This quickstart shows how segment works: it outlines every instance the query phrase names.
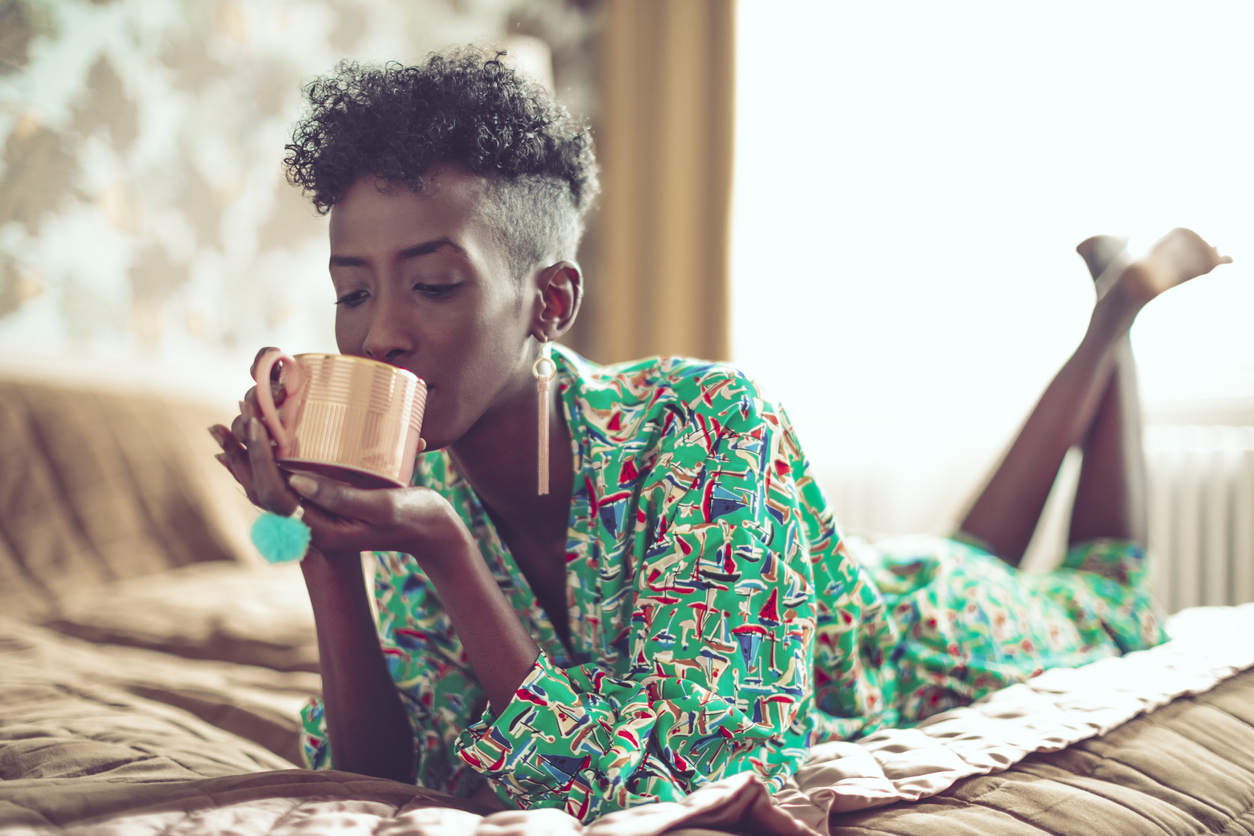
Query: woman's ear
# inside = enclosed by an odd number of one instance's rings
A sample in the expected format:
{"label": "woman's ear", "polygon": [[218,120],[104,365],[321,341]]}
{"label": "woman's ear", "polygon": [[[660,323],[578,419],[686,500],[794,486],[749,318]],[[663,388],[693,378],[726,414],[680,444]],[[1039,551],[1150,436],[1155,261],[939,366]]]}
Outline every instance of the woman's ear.
{"label": "woman's ear", "polygon": [[571,327],[577,315],[582,298],[582,273],[578,264],[571,261],[562,261],[543,269],[536,276],[536,313],[534,329],[535,336],[543,341],[557,339]]}

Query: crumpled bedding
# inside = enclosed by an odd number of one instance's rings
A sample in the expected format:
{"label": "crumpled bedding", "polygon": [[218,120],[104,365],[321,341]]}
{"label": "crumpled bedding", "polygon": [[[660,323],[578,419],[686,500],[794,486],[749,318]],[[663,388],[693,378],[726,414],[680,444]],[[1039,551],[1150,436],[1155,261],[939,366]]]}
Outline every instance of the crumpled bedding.
{"label": "crumpled bedding", "polygon": [[99,784],[83,788],[70,809],[48,804],[47,787],[0,785],[0,819],[12,822],[9,826],[0,825],[0,833],[39,835],[53,833],[143,836],[172,833],[207,836],[227,831],[237,834],[277,836],[299,833],[373,836],[504,836],[505,832],[541,836],[587,834],[591,836],[644,836],[663,833],[709,836],[731,832],[813,836],[812,832],[774,807],[761,782],[745,774],[679,803],[658,804],[610,815],[586,827],[560,811],[493,812],[473,803],[411,785],[342,772],[284,771],[148,786],[139,794],[135,785]]}
{"label": "crumpled bedding", "polygon": [[1056,752],[1036,753],[1004,771],[962,779],[935,797],[831,817],[831,836],[872,836],[983,833],[1011,836],[1148,836],[1152,834],[1254,834],[1254,670],[1248,670],[1202,695],[1181,698],[1150,714],[1143,715],[1099,737],[1083,741]]}
{"label": "crumpled bedding", "polygon": [[299,707],[321,687],[317,674],[281,672],[227,663],[193,662],[146,650],[88,643],[63,637],[31,625],[0,618],[0,781],[57,777],[120,780],[182,780],[292,767],[298,759]]}
{"label": "crumpled bedding", "polygon": [[96,833],[276,836],[297,832],[435,836],[584,833],[594,836],[651,836],[658,833],[863,834],[999,833],[1018,835],[1254,832],[1254,609],[1188,611],[1172,621],[1175,643],[1074,671],[1054,671],[969,708],[940,715],[917,727],[819,747],[789,790],[773,800],[752,777],[740,775],[698,791],[679,804],[658,804],[610,815],[584,828],[562,813],[496,812],[422,788],[348,773],[295,770],[300,742],[296,708],[319,689],[313,619],[298,567],[258,567],[245,533],[255,511],[212,457],[216,449],[203,427],[228,418],[221,411],[162,399],[0,380],[0,611],[0,693],[0,833]]}
{"label": "crumpled bedding", "polygon": [[[72,825],[74,832],[211,833],[230,827],[250,836],[297,830],[339,833],[487,834],[507,825],[524,834],[577,833],[643,836],[685,828],[717,832],[878,834],[946,832],[1067,833],[1217,832],[1254,826],[1254,606],[1188,611],[1172,621],[1173,643],[1075,670],[1056,670],[969,707],[944,713],[914,729],[885,731],[859,742],[826,744],[773,804],[760,784],[743,775],[699,791],[678,805],[651,805],[604,818],[585,828],[556,811],[497,813],[424,789],[342,773],[297,772],[275,754],[175,708],[135,695],[120,676],[111,685],[82,690],[69,672],[40,685],[53,672],[38,667],[48,647],[76,641],[57,637],[52,643],[0,654],[0,778],[0,830],[42,834]],[[111,648],[108,653],[150,654],[133,648]],[[59,711],[65,727],[49,730]],[[10,771],[25,761],[26,772]]]}
{"label": "crumpled bedding", "polygon": [[[1182,696],[1204,693],[1230,677],[1254,666],[1254,603],[1232,608],[1198,608],[1181,613],[1169,621],[1170,642],[1151,649],[1100,661],[1080,668],[1051,670],[1030,680],[995,693],[972,706],[946,711],[910,729],[886,729],[854,743],[842,742],[819,745],[776,801],[800,820],[820,828],[829,816],[933,796],[965,777],[1003,771],[1035,752],[1053,752],[1110,732],[1143,712],[1150,712]],[[1254,774],[1250,775],[1250,788],[1254,794]]]}

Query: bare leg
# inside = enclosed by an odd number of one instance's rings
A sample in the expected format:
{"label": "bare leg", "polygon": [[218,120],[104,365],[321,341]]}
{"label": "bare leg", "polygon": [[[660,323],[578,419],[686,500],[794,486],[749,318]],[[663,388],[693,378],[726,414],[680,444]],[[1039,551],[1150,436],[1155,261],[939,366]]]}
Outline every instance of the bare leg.
{"label": "bare leg", "polygon": [[[1006,455],[960,525],[962,532],[985,543],[992,552],[1016,567],[1022,559],[1067,449],[1086,440],[1096,445],[1098,463],[1091,466],[1086,497],[1109,489],[1110,484],[1129,477],[1128,468],[1102,466],[1113,459],[1113,448],[1127,446],[1121,427],[1126,412],[1122,404],[1129,395],[1135,398],[1135,387],[1126,385],[1122,372],[1117,385],[1113,379],[1132,323],[1140,309],[1157,294],[1228,261],[1190,230],[1176,229],[1155,244],[1150,252],[1099,286],[1099,297],[1083,340],[1042,395]],[[1123,484],[1123,522],[1103,517],[1099,504],[1080,522],[1105,536],[1132,536],[1131,499],[1140,488]],[[1111,407],[1105,421],[1114,426],[1091,434],[1095,418],[1109,396],[1120,408]],[[1127,452],[1118,454],[1127,464]]]}
{"label": "bare leg", "polygon": [[1095,309],[1088,329],[1081,343],[1044,392],[1007,453],[962,522],[962,532],[984,543],[989,550],[1013,566],[1020,564],[1067,449],[1083,441],[1107,389],[1115,363],[1115,347],[1126,334],[1131,319],[1099,304]]}
{"label": "bare leg", "polygon": [[1129,340],[1126,336],[1117,345],[1115,364],[1091,427],[1082,444],[1083,458],[1071,516],[1068,544],[1072,545],[1100,538],[1117,538],[1145,545],[1147,536],[1146,480],[1142,435],[1141,407],[1137,388],[1135,364]]}
{"label": "bare leg", "polygon": [[[1116,361],[1092,424],[1082,443],[1083,459],[1070,519],[1068,545],[1109,537],[1147,545],[1146,483],[1141,411],[1135,364],[1129,339],[1125,335],[1116,350]],[[1121,271],[1130,261],[1125,249],[1128,239],[1096,235],[1077,247],[1101,293],[1107,272]]]}

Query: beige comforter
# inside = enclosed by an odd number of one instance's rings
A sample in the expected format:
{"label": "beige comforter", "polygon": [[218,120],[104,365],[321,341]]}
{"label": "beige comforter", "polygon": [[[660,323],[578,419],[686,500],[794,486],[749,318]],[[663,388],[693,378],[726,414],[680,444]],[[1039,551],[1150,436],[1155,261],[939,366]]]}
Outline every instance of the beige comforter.
{"label": "beige comforter", "polygon": [[293,712],[317,685],[309,673],[190,660],[144,648],[93,645],[21,623],[0,624],[0,825],[40,834],[66,826],[93,833],[106,824],[116,832],[218,833],[226,822],[244,834],[276,834],[299,828],[338,833],[475,833],[508,823],[522,833],[582,832],[647,835],[685,827],[729,832],[846,833],[948,832],[962,819],[982,830],[995,820],[997,832],[1058,832],[1057,819],[1079,817],[1060,832],[1078,832],[1086,822],[1097,832],[1186,832],[1239,822],[1254,805],[1254,670],[1237,675],[1254,664],[1254,607],[1190,611],[1172,625],[1177,639],[1159,648],[1073,670],[1053,671],[971,707],[941,714],[915,729],[884,731],[859,742],[821,745],[790,788],[773,799],[744,775],[695,793],[682,805],[661,804],[608,817],[584,828],[559,812],[497,813],[420,788],[350,774],[301,772],[279,754],[293,752],[297,732]]}
{"label": "beige comforter", "polygon": [[319,688],[312,617],[298,569],[254,566],[241,540],[253,512],[211,457],[214,448],[203,427],[228,416],[159,398],[116,395],[0,381],[0,617],[0,695],[0,832],[238,834],[253,836],[301,833],[539,834],[571,832],[641,836],[680,829],[746,833],[1106,833],[1254,832],[1254,668],[1254,637],[1252,608],[1192,612],[1172,625],[1180,637],[1170,645],[1074,671],[1056,671],[909,730],[818,747],[790,790],[773,799],[743,775],[698,791],[681,804],[658,804],[610,816],[584,828],[558,812],[495,813],[426,789],[345,773],[296,770],[299,745],[298,707]]}

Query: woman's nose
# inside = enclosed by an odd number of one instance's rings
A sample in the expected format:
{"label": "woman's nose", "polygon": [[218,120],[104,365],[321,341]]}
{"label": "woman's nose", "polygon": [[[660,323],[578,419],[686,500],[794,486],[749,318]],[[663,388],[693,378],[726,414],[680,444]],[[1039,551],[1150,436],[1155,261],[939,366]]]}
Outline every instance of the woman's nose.
{"label": "woman's nose", "polygon": [[363,350],[367,357],[389,363],[413,351],[414,341],[403,311],[398,309],[396,305],[379,305],[378,311],[371,324],[363,345]]}

